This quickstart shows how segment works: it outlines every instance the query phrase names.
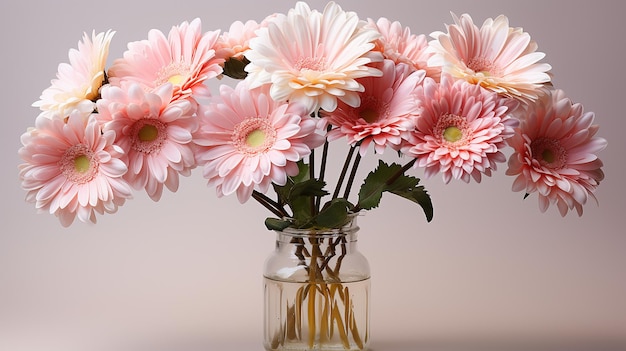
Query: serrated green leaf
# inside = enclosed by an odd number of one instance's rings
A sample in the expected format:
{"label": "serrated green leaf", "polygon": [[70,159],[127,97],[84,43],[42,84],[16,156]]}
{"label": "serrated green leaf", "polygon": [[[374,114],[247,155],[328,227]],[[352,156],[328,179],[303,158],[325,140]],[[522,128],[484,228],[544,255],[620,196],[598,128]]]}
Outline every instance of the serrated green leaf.
{"label": "serrated green leaf", "polygon": [[281,219],[268,217],[267,219],[266,217],[265,224],[266,228],[270,230],[281,231],[290,226],[291,222],[290,221],[282,220]]}
{"label": "serrated green leaf", "polygon": [[326,183],[317,179],[308,179],[301,182],[296,183],[292,186],[290,191],[288,195],[289,199],[292,200],[300,196],[304,196],[308,197],[313,196],[322,196],[330,194],[324,190]]}
{"label": "serrated green leaf", "polygon": [[368,210],[379,206],[383,192],[390,192],[407,199],[420,205],[426,215],[427,221],[431,222],[433,215],[433,209],[430,197],[425,190],[423,186],[418,186],[419,182],[418,178],[402,174],[402,167],[394,163],[390,165],[380,160],[377,168],[367,176],[359,192],[359,198],[358,207]]}
{"label": "serrated green leaf", "polygon": [[328,228],[338,228],[344,225],[347,221],[348,215],[353,205],[345,199],[341,198],[336,198],[327,203],[316,217],[314,217],[314,223],[316,226]]}
{"label": "serrated green leaf", "polygon": [[390,192],[397,195],[407,199],[420,205],[424,211],[427,221],[430,222],[433,217],[433,208],[430,196],[427,193],[423,186],[419,186],[411,188],[390,190]]}
{"label": "serrated green leaf", "polygon": [[384,191],[387,191],[388,187],[386,182],[395,174],[402,169],[397,163],[390,166],[381,160],[380,160],[377,168],[368,174],[361,187],[359,193],[359,197],[358,204],[360,208],[367,210],[378,207]]}

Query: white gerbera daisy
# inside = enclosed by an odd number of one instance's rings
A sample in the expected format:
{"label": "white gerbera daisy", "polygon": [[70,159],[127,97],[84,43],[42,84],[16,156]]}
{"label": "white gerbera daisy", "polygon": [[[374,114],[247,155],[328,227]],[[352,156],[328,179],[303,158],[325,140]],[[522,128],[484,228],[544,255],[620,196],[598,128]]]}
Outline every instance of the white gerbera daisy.
{"label": "white gerbera daisy", "polygon": [[381,72],[367,64],[383,60],[379,52],[372,51],[375,41],[380,35],[376,30],[367,26],[367,22],[359,19],[356,13],[343,11],[340,6],[330,1],[322,13],[310,9],[306,3],[300,2],[285,15],[280,14],[271,19],[266,27],[259,29],[257,37],[250,40],[250,50],[244,54],[251,63],[246,66],[251,88],[255,88],[265,84],[271,84],[270,95],[276,101],[297,101],[303,104],[312,112],[321,108],[327,111],[332,111],[336,108],[338,99],[356,108],[360,103],[358,92],[363,92],[363,87],[355,79],[368,76],[380,76]]}
{"label": "white gerbera daisy", "polygon": [[91,38],[85,33],[83,37],[83,41],[78,43],[78,49],[69,49],[69,63],[61,63],[58,67],[57,79],[51,80],[51,86],[43,91],[39,100],[31,106],[38,107],[48,116],[58,115],[63,118],[68,116],[72,110],[78,109],[86,113],[95,108],[95,100],[99,95],[99,90],[105,81],[105,66],[111,40],[115,32],[109,31],[97,34],[93,32]]}

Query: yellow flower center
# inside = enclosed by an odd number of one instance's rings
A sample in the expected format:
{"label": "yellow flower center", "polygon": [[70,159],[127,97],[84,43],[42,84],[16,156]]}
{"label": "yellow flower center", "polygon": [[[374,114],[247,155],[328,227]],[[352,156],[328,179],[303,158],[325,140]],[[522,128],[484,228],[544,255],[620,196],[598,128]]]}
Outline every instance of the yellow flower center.
{"label": "yellow flower center", "polygon": [[90,168],[90,159],[85,155],[78,155],[74,160],[74,168],[77,172],[82,173],[83,173],[87,172]]}
{"label": "yellow flower center", "polygon": [[66,179],[76,184],[84,184],[90,182],[98,175],[99,169],[99,160],[92,150],[88,146],[81,144],[77,144],[67,149],[61,158],[58,164],[61,172]]}
{"label": "yellow flower center", "polygon": [[233,131],[232,139],[234,147],[241,153],[247,156],[252,156],[264,153],[271,149],[274,145],[277,139],[277,132],[273,125],[264,117],[250,117],[236,125]]}
{"label": "yellow flower center", "polygon": [[473,137],[473,131],[465,117],[447,113],[447,114],[441,115],[433,129],[433,135],[438,139],[441,146],[450,149],[458,149],[470,144]]}
{"label": "yellow flower center", "polygon": [[455,126],[450,126],[444,129],[443,136],[446,141],[451,142],[453,143],[458,141],[463,137],[463,133],[460,129]]}
{"label": "yellow flower center", "polygon": [[151,141],[155,140],[158,136],[158,128],[153,125],[149,124],[145,124],[138,132],[138,136],[139,140],[144,141]]}
{"label": "yellow flower center", "polygon": [[182,75],[178,74],[177,74],[170,77],[169,76],[168,82],[169,82],[176,86],[181,86],[184,82],[186,79],[186,77]]}
{"label": "yellow flower center", "polygon": [[159,86],[165,83],[170,83],[177,87],[181,87],[190,77],[191,70],[189,65],[183,62],[175,62],[161,68],[157,74],[157,77],[154,83],[155,86]]}
{"label": "yellow flower center", "polygon": [[247,135],[246,142],[249,146],[254,148],[259,146],[263,144],[265,140],[266,136],[263,130],[256,129],[252,131]]}
{"label": "yellow flower center", "polygon": [[130,134],[131,138],[131,146],[133,150],[146,154],[148,154],[160,151],[167,139],[167,125],[159,120],[149,118],[145,118],[137,121],[132,125]]}

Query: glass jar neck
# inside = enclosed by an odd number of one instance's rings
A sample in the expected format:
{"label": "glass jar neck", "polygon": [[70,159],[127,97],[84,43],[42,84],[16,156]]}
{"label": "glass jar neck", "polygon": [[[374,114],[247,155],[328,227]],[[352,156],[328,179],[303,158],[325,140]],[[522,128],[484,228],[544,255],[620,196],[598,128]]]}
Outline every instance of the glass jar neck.
{"label": "glass jar neck", "polygon": [[356,215],[351,217],[349,222],[340,228],[330,228],[318,229],[314,228],[300,229],[288,227],[280,231],[276,231],[277,236],[276,239],[278,245],[291,245],[299,243],[304,243],[311,244],[315,243],[336,242],[349,243],[356,244],[358,237],[359,228],[356,221]]}

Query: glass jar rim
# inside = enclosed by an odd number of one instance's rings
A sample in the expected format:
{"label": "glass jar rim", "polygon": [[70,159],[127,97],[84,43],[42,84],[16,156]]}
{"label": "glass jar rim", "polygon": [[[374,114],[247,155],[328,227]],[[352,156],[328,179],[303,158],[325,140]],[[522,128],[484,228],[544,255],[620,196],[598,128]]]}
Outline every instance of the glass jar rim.
{"label": "glass jar rim", "polygon": [[[357,213],[350,213],[346,222],[343,226],[336,228],[319,228],[315,227],[309,228],[301,228],[287,227],[281,230],[275,230],[276,233],[280,235],[286,235],[290,237],[305,238],[313,236],[334,237],[355,234],[360,228],[357,223],[356,218],[361,214]],[[285,219],[289,221],[289,218]]]}

